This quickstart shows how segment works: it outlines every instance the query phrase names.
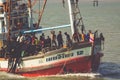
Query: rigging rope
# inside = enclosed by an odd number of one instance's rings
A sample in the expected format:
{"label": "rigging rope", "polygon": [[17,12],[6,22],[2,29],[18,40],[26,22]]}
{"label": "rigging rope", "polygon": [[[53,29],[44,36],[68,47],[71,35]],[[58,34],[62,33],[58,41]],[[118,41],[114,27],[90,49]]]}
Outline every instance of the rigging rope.
{"label": "rigging rope", "polygon": [[66,60],[63,66],[59,72],[59,73],[56,74],[61,74],[64,70],[67,63],[67,62]]}

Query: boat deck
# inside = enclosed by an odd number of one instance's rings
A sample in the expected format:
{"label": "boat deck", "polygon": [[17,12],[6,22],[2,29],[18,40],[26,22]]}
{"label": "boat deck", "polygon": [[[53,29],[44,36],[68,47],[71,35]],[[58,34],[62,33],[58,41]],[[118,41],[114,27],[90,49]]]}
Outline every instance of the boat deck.
{"label": "boat deck", "polygon": [[36,58],[41,58],[45,56],[49,56],[50,55],[64,52],[76,49],[84,48],[85,47],[89,47],[93,45],[89,42],[82,42],[78,43],[73,43],[71,48],[66,48],[68,47],[64,48],[65,47],[58,49],[45,48],[47,49],[46,52],[44,52],[40,51],[37,55],[25,57],[24,56],[23,60],[35,59]]}

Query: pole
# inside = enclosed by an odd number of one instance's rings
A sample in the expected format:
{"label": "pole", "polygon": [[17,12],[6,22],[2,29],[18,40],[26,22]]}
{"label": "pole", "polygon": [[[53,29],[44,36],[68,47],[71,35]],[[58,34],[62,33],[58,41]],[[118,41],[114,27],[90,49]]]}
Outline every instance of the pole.
{"label": "pole", "polygon": [[29,17],[29,28],[33,28],[33,24],[32,15],[32,11],[31,7],[32,9],[31,0],[28,0],[28,5]]}
{"label": "pole", "polygon": [[7,6],[6,10],[7,8],[6,12],[8,9],[8,31],[7,36],[7,40],[10,41],[10,23],[11,11],[11,0],[7,0],[7,3],[6,8]]}
{"label": "pole", "polygon": [[73,18],[72,8],[71,1],[75,1],[73,0],[68,0],[68,5],[69,11],[69,15],[71,27],[72,36],[74,34],[75,28],[74,30]]}
{"label": "pole", "polygon": [[44,4],[42,8],[42,10],[39,16],[37,27],[38,28],[40,24],[42,17],[44,11],[47,1],[48,0],[44,0]]}

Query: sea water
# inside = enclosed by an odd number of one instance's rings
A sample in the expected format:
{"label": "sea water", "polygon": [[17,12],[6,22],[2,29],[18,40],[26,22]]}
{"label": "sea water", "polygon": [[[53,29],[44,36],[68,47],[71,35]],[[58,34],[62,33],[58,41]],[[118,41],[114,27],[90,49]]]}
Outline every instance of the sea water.
{"label": "sea water", "polygon": [[[120,1],[118,0],[110,0],[102,1],[104,0],[99,1],[99,3],[98,7],[93,7],[93,5],[92,1],[85,1],[81,0],[80,2],[79,0],[79,5],[81,14],[83,18],[83,20],[85,27],[86,31],[88,30],[92,30],[94,33],[97,29],[100,34],[102,32],[104,34],[105,40],[104,44],[104,48],[102,52],[104,53],[104,57],[102,59],[101,65],[99,71],[103,76],[105,79],[106,80],[120,80],[120,41],[119,43],[120,39]],[[51,3],[46,6],[45,13],[43,15],[42,22],[41,20],[41,25],[47,27],[57,26],[61,25],[68,24],[70,23],[69,19],[69,15],[68,10],[67,3],[66,1],[65,6],[64,8],[61,1],[50,0],[48,3]],[[65,28],[63,29],[59,29],[55,30],[57,34],[59,30],[61,30],[63,33],[67,31],[68,33],[72,33],[70,32],[70,28]],[[51,32],[45,32],[46,35],[50,33]]]}
{"label": "sea water", "polygon": [[[120,80],[120,1],[109,0],[103,1],[104,0],[99,1],[99,6],[97,7],[93,7],[92,2],[92,0],[91,1],[87,0],[88,1],[79,1],[81,14],[82,14],[83,20],[85,27],[86,30],[92,30],[93,32],[97,30],[99,31],[97,32],[101,32],[103,33],[105,38],[104,49],[102,52],[104,53],[104,58],[103,56],[99,71],[103,76],[105,79],[106,80]],[[68,10],[67,3],[66,1],[65,6],[64,8],[61,0],[48,0],[48,2],[43,15],[42,18],[40,25],[43,27],[52,27],[61,25],[68,24],[70,23],[69,19],[69,15]],[[70,30],[70,28],[65,28],[63,29],[59,29],[55,30],[57,35],[58,33],[58,31],[61,30],[63,34],[65,32],[71,33]],[[34,13],[34,21],[37,21],[38,17],[36,13]],[[36,4],[33,10],[38,10],[37,7],[38,7]],[[47,35],[51,33],[48,31],[45,32],[45,35]]]}

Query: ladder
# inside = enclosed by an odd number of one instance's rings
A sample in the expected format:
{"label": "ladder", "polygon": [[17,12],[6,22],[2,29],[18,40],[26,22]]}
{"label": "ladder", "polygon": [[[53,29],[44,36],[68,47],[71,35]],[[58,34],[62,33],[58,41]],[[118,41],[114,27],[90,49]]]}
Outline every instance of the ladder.
{"label": "ladder", "polygon": [[[72,17],[71,21],[72,19],[71,23],[72,25],[70,26],[73,26],[74,30],[73,32],[78,32],[82,31],[80,32],[83,33],[84,33],[85,29],[82,17],[80,11],[78,4],[78,0],[68,0],[68,4],[72,5],[68,7],[71,7],[71,19]],[[70,1],[70,2],[69,3],[69,1]],[[73,23],[72,24],[72,22],[73,22]],[[79,30],[80,30],[80,31],[79,31]]]}

